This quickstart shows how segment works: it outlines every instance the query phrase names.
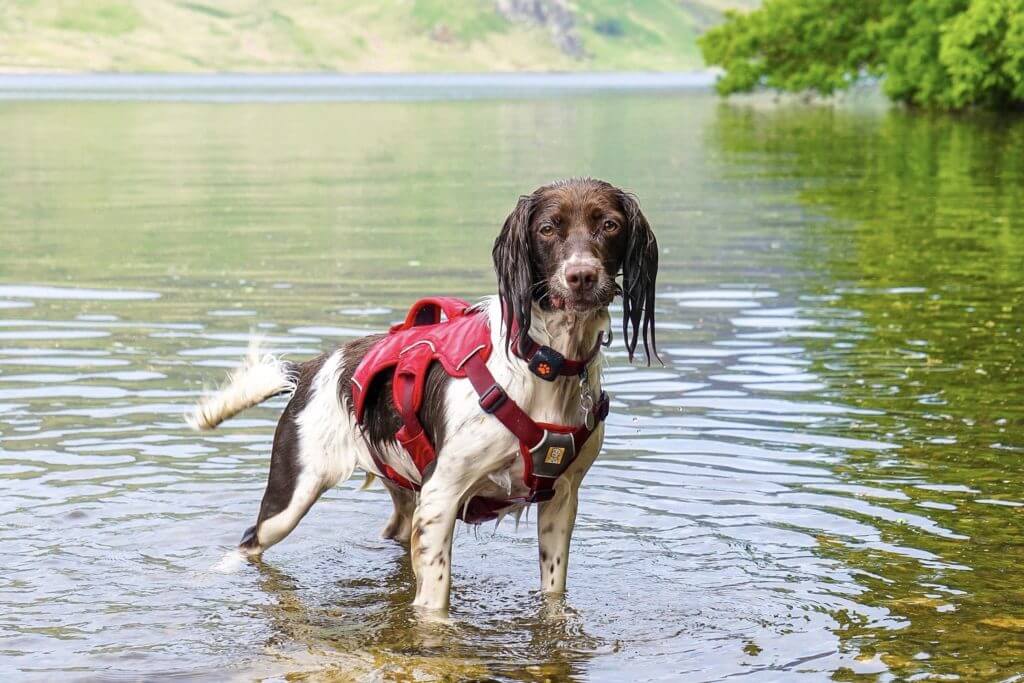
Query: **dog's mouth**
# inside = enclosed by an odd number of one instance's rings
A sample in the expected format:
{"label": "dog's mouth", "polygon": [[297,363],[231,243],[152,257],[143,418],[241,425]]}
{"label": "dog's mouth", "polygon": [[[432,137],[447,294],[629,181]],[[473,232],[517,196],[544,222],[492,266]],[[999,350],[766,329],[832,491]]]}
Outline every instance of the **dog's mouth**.
{"label": "dog's mouth", "polygon": [[552,309],[561,311],[583,313],[606,307],[611,303],[615,295],[614,283],[601,283],[593,289],[586,292],[578,293],[569,291],[561,287],[557,282],[549,283],[547,302]]}

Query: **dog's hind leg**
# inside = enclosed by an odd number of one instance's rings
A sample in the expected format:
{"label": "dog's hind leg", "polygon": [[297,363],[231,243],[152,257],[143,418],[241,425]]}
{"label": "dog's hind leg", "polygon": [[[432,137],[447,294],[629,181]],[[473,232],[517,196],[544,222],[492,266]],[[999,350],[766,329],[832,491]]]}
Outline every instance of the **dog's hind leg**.
{"label": "dog's hind leg", "polygon": [[416,496],[412,491],[389,484],[386,487],[393,501],[394,509],[391,517],[381,534],[383,538],[392,539],[400,543],[409,543],[411,534],[413,517],[416,504]]}
{"label": "dog's hind leg", "polygon": [[341,358],[339,351],[303,367],[299,385],[278,424],[275,435],[267,486],[261,505],[257,523],[246,531],[239,548],[248,555],[258,555],[287,536],[305,515],[323,492],[351,476],[355,465],[353,451],[351,418],[342,405],[336,388]]}
{"label": "dog's hind leg", "polygon": [[[297,525],[327,487],[311,477],[303,476],[291,484],[290,496],[282,489],[269,487],[264,497],[257,524],[247,529],[240,544],[240,549],[250,555],[257,555],[284,539]],[[282,502],[287,496],[287,503],[282,507]]]}
{"label": "dog's hind leg", "polygon": [[291,404],[278,425],[275,436],[267,485],[261,504],[257,523],[245,531],[239,548],[249,555],[257,555],[284,539],[297,525],[324,491],[334,485],[337,481],[326,480],[301,461],[300,441]]}

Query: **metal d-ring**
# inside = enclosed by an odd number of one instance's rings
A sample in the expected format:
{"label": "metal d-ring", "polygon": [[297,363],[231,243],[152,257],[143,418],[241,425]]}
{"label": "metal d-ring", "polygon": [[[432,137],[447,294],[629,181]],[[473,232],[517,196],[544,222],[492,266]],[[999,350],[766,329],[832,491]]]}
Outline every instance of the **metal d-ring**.
{"label": "metal d-ring", "polygon": [[588,380],[589,376],[589,372],[585,369],[580,375],[580,407],[582,414],[584,423],[587,429],[594,429],[595,421],[593,412],[594,400]]}

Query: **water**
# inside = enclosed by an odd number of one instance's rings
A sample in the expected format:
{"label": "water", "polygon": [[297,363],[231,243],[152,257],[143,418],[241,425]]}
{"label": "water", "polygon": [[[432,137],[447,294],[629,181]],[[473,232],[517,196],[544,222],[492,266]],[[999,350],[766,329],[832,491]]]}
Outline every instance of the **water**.
{"label": "water", "polygon": [[[0,107],[0,589],[0,673],[5,677],[316,677],[333,679],[743,680],[1012,680],[1024,672],[1024,408],[1024,154],[1024,121],[977,117],[933,118],[866,105],[838,109],[721,102],[701,91],[582,94],[576,97],[296,103],[8,102]],[[273,348],[296,359],[390,323],[415,296],[438,292],[476,298],[493,290],[489,245],[518,194],[552,178],[577,174],[600,176],[637,191],[663,246],[658,316],[663,367],[629,367],[616,347],[605,378],[615,401],[604,452],[585,482],[565,601],[538,594],[534,521],[458,532],[451,623],[421,624],[411,609],[413,577],[403,549],[376,536],[390,510],[381,488],[359,493],[356,480],[326,495],[289,539],[256,564],[222,562],[258,510],[279,403],[255,409],[208,436],[190,433],[180,419],[185,408],[241,356],[250,333],[263,333]]]}

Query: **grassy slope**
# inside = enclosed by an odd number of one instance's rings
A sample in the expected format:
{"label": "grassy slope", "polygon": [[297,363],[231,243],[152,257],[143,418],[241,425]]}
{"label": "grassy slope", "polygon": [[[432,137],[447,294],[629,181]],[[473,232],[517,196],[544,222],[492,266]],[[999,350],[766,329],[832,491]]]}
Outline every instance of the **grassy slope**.
{"label": "grassy slope", "polygon": [[369,72],[563,70],[687,70],[703,66],[694,41],[699,30],[717,18],[722,8],[755,6],[759,0],[580,0],[570,3],[587,57],[576,60],[557,50],[546,28],[510,22],[497,13],[493,0],[185,0],[5,0],[0,3],[0,71],[328,71]]}

